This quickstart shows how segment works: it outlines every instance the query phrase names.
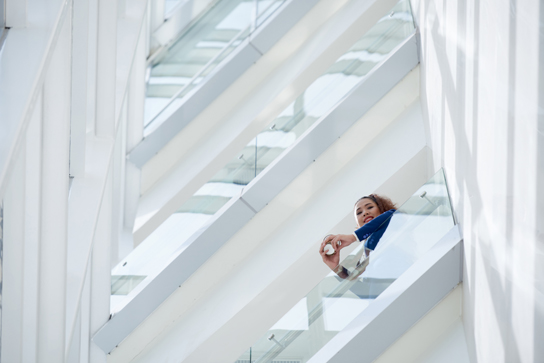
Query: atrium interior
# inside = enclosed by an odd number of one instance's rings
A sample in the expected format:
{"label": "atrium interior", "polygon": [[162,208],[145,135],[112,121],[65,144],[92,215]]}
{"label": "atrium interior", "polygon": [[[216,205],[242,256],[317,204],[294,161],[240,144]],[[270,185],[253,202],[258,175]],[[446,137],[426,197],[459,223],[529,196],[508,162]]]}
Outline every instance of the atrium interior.
{"label": "atrium interior", "polygon": [[[315,363],[319,362],[440,363],[544,363],[544,30],[544,3],[533,0],[0,0],[0,363],[30,362],[103,363]],[[357,201],[378,195],[391,198],[395,210],[364,242],[341,245],[334,258],[320,253],[329,235],[349,235],[358,240]],[[339,257],[338,268],[325,264]],[[379,244],[368,247],[375,236]]]}

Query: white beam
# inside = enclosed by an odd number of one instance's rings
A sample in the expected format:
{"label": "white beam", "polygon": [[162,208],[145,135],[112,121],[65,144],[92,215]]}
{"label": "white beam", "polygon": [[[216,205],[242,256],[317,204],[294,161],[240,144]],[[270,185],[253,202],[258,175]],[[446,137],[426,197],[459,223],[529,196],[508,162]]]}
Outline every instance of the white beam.
{"label": "white beam", "polygon": [[39,279],[38,344],[38,362],[63,362],[65,357],[66,287],[67,224],[69,181],[70,90],[71,80],[70,74],[71,66],[71,18],[66,17],[53,53],[50,65],[47,71],[44,86],[43,111],[42,183],[41,228]]}

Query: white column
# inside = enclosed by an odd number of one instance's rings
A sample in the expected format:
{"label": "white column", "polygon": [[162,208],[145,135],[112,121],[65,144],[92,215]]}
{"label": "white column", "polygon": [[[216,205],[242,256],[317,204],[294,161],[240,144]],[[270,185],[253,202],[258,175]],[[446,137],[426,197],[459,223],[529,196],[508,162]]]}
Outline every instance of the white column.
{"label": "white column", "polygon": [[[97,54],[96,75],[95,136],[115,140],[115,113],[116,79],[117,26],[118,6],[118,1],[104,0],[98,0],[96,54]],[[91,337],[109,318],[110,311],[111,271],[110,264],[111,256],[112,220],[112,169],[110,165],[93,242],[93,247],[91,259],[90,316],[90,331]],[[97,345],[91,342],[89,348],[90,363],[106,363],[106,355]]]}
{"label": "white column", "polygon": [[28,8],[27,0],[6,0],[5,5],[6,27],[13,28],[22,28],[26,27],[27,23],[27,6]]}
{"label": "white column", "polygon": [[4,217],[3,224],[4,228],[3,253],[2,310],[2,363],[21,362],[23,327],[23,293],[24,233],[24,179],[25,175],[24,154],[24,148],[21,148],[15,162],[14,168],[4,196]]}
{"label": "white column", "polygon": [[[146,52],[147,27],[145,22],[137,46],[131,74],[128,95],[127,130],[126,153],[130,152],[143,138],[143,133],[145,90]],[[124,209],[124,230],[131,235],[134,225],[140,193],[140,188],[141,170],[131,163],[126,160],[126,165]],[[127,239],[122,239],[119,252],[119,258],[124,258],[133,248],[133,244],[131,240]]]}
{"label": "white column", "polygon": [[78,312],[76,317],[72,339],[67,342],[68,346],[66,361],[68,363],[78,363],[80,358],[81,342],[82,325],[81,316],[81,312]]}
{"label": "white column", "polygon": [[87,272],[82,295],[81,300],[80,312],[81,322],[81,331],[80,356],[79,363],[85,363],[89,362],[90,354],[90,349],[92,334],[91,336],[90,325],[91,313],[90,309],[91,301],[91,264],[89,264]]}
{"label": "white column", "polygon": [[111,261],[112,268],[119,262],[119,246],[122,240],[123,224],[125,175],[126,153],[126,134],[127,102],[126,97],[122,108],[114,150],[112,159],[113,186],[112,201],[113,205],[112,228]]}
{"label": "white column", "polygon": [[118,2],[118,18],[124,18],[126,17],[127,5],[127,0],[117,0]]}
{"label": "white column", "polygon": [[95,134],[100,137],[114,138],[115,124],[116,57],[117,35],[117,8],[118,2],[109,0],[98,0],[97,55],[96,82],[96,105]]}
{"label": "white column", "polygon": [[88,36],[87,81],[87,101],[86,105],[87,117],[87,125],[86,130],[87,134],[95,134],[96,104],[96,98],[97,94],[96,90],[97,50],[98,24],[98,0],[88,0],[89,4],[89,8],[88,17],[89,21],[88,26]]}
{"label": "white column", "polygon": [[41,177],[42,173],[41,164],[42,141],[43,93],[40,93],[27,130],[26,139],[25,200],[25,233],[24,256],[25,254],[23,297],[23,342],[22,363],[33,363],[37,361],[38,302],[39,280],[40,223],[41,199]]}
{"label": "white column", "polygon": [[[93,243],[91,267],[90,332],[92,336],[108,321],[110,312],[111,274],[110,262],[112,227],[112,171],[110,167],[104,193]],[[106,363],[106,353],[101,350],[96,344],[91,343],[90,350],[90,363]]]}
{"label": "white column", "polygon": [[149,22],[150,30],[149,35],[150,53],[152,53],[158,48],[159,44],[152,35],[164,22],[165,6],[165,0],[150,0],[150,7]]}
{"label": "white column", "polygon": [[70,17],[66,17],[57,42],[44,83],[42,150],[42,180],[41,189],[42,201],[41,210],[39,278],[38,345],[38,362],[63,362],[65,357],[66,285],[67,221],[69,183],[69,146],[70,126],[71,26]]}
{"label": "white column", "polygon": [[70,142],[70,175],[74,177],[83,177],[85,170],[85,151],[86,137],[87,115],[87,66],[89,54],[88,34],[89,32],[89,0],[79,0],[73,2],[73,10],[72,69],[71,133]]}

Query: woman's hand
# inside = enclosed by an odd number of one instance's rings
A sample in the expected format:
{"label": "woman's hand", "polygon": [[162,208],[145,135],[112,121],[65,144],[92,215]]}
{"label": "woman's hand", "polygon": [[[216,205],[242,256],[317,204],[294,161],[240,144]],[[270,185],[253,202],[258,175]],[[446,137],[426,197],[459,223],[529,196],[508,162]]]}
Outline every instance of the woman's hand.
{"label": "woman's hand", "polygon": [[330,241],[331,245],[332,245],[336,252],[338,252],[342,249],[350,245],[354,242],[357,241],[356,237],[352,234],[348,235],[342,234],[338,234],[336,235],[332,235],[328,237],[325,241],[326,242]]}
{"label": "woman's hand", "polygon": [[334,251],[336,252],[335,253],[331,255],[327,255],[327,254],[324,249],[326,245],[328,240],[330,240],[329,236],[321,243],[320,247],[320,251],[319,251],[324,263],[332,270],[334,270],[339,264],[339,258],[340,260],[339,252]]}

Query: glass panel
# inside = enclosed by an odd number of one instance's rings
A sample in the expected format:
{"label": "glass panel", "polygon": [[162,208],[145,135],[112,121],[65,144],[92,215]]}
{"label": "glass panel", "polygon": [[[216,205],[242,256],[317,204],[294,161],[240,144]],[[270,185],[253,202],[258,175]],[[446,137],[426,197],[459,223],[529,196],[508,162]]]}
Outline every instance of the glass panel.
{"label": "glass panel", "polygon": [[150,132],[173,113],[188,94],[194,89],[235,49],[245,40],[253,29],[260,24],[277,9],[286,0],[268,0],[264,1],[246,0],[222,0],[217,2],[182,35],[162,56],[158,58],[150,69],[145,106],[144,124],[146,135]]}
{"label": "glass panel", "polygon": [[187,239],[200,229],[205,227],[213,216],[234,196],[240,195],[242,189],[289,147],[311,126],[346,96],[364,78],[363,77],[414,31],[408,0],[401,0],[391,13],[383,18],[362,37],[321,76],[314,81],[304,92],[262,131],[234,158],[217,173],[130,254],[114,268],[113,275],[124,275],[151,276],[163,269],[173,256],[183,252],[188,246]]}
{"label": "glass panel", "polygon": [[455,225],[443,172],[439,171],[391,216],[387,229],[369,258],[365,258],[363,243],[342,261],[341,265],[348,273],[346,278],[341,278],[332,272],[323,280],[304,298],[270,329],[268,333],[255,343],[237,362],[261,363],[275,361],[287,361],[306,362],[333,337],[342,330],[369,305],[381,293],[448,232]]}
{"label": "glass panel", "polygon": [[126,295],[136,287],[144,278],[145,280],[145,276],[134,276],[126,275],[122,276],[112,275],[111,282],[111,295]]}

